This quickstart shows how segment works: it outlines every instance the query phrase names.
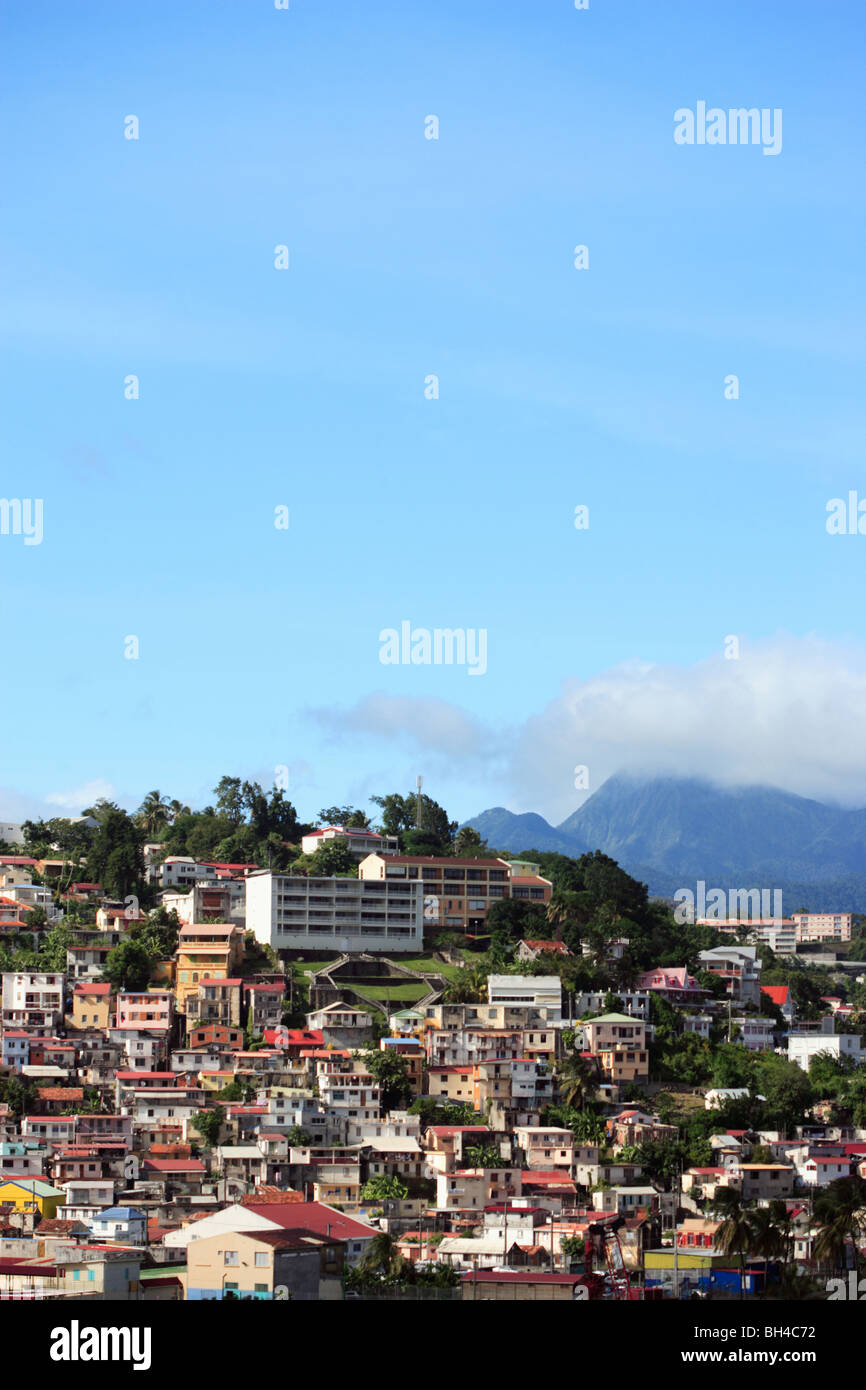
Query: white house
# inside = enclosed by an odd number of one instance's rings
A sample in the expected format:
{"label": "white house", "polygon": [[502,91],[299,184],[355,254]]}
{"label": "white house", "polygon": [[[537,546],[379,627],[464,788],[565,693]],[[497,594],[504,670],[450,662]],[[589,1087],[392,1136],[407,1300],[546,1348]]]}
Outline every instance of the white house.
{"label": "white house", "polygon": [[808,1071],[811,1059],[822,1054],[838,1059],[844,1056],[851,1057],[859,1064],[863,1059],[862,1044],[859,1034],[806,1034],[799,1031],[788,1034],[788,1060],[797,1062],[804,1071]]}

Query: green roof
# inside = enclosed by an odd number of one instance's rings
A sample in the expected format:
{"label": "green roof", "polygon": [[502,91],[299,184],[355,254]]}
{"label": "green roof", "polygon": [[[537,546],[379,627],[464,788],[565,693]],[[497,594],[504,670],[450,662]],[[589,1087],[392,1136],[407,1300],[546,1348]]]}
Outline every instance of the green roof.
{"label": "green roof", "polygon": [[0,1186],[6,1184],[21,1187],[27,1192],[42,1197],[56,1197],[65,1199],[66,1193],[37,1178],[11,1178],[5,1179],[0,1176]]}

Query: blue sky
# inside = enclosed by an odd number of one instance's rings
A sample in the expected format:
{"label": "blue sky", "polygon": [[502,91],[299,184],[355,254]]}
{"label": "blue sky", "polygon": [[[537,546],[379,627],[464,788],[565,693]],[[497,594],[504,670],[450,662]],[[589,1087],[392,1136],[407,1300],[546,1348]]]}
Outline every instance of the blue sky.
{"label": "blue sky", "polygon": [[[568,0],[293,0],[287,13],[265,0],[38,5],[2,5],[4,163],[3,496],[44,499],[43,543],[0,535],[0,600],[7,642],[0,816],[71,811],[101,789],[132,808],[151,787],[201,806],[224,772],[268,781],[284,764],[300,812],[424,783],[460,819],[494,803],[562,818],[580,802],[572,769],[588,766],[591,791],[616,768],[660,767],[866,802],[866,678],[861,641],[866,537],[826,534],[826,501],[866,487],[863,459],[863,161],[860,115],[865,20],[859,3],[591,3],[579,13]],[[697,104],[783,109],[783,150],[675,145],[673,112]],[[416,627],[486,629],[489,669],[381,665],[379,633],[406,620]],[[589,246],[589,270],[573,269],[574,245]],[[140,399],[123,398],[127,374],[140,376]],[[573,528],[576,505],[590,506],[589,530]],[[274,270],[277,244],[289,246],[290,270]],[[729,634],[741,639],[740,660],[723,658]],[[123,138],[128,114],[139,116],[140,139]],[[440,377],[440,399],[424,399],[429,373]],[[276,506],[290,508],[289,530],[274,529]],[[729,373],[740,377],[740,399],[724,398]],[[123,658],[127,635],[139,638],[139,660]],[[439,140],[423,138],[429,114],[439,117]]]}

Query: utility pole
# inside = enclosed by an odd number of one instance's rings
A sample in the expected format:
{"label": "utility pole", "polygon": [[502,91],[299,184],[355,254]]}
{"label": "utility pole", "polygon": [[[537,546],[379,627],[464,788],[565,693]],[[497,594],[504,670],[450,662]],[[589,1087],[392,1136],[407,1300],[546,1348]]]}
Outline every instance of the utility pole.
{"label": "utility pole", "polygon": [[421,829],[422,803],[422,794],[421,789],[423,784],[423,780],[422,776],[418,775],[416,781],[416,828]]}

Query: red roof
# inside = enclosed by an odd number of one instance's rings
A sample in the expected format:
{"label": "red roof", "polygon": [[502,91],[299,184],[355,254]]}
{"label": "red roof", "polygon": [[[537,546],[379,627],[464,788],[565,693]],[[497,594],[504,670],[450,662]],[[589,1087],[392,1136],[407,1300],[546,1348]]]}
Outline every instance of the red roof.
{"label": "red roof", "polygon": [[244,1207],[286,1229],[306,1229],[315,1234],[341,1239],[371,1238],[378,1233],[377,1229],[360,1222],[325,1204],[314,1202],[297,1202],[289,1199],[283,1205],[275,1201],[258,1204],[253,1200],[244,1201]]}
{"label": "red roof", "polygon": [[211,986],[217,985],[230,986],[240,986],[242,983],[242,977],[232,978],[209,978],[201,978],[198,982],[200,986],[204,985]]}
{"label": "red roof", "polygon": [[111,987],[109,983],[80,983],[75,985],[74,994],[82,996],[105,995],[109,994]]}
{"label": "red roof", "polygon": [[530,949],[546,953],[559,953],[565,955],[571,954],[564,942],[555,940],[526,939],[525,943]]}
{"label": "red roof", "polygon": [[761,985],[761,991],[769,997],[773,1003],[782,1008],[787,1004],[789,995],[789,987],[785,986],[775,986]]}

